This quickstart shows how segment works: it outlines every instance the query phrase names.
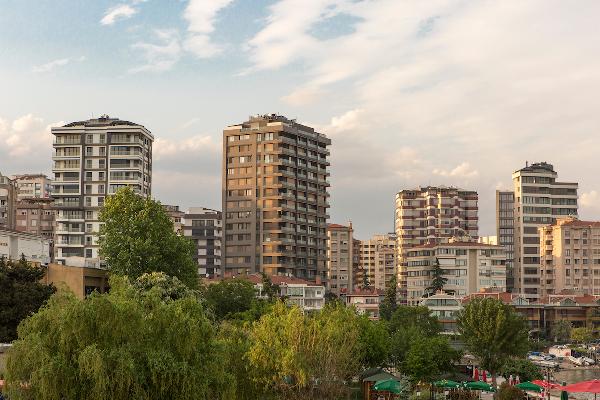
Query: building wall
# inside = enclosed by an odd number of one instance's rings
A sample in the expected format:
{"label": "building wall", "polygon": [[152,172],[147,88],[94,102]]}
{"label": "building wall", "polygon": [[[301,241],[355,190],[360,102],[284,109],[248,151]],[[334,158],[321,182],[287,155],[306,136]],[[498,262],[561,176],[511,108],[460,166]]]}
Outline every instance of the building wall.
{"label": "building wall", "polygon": [[18,260],[23,254],[28,261],[45,264],[50,262],[50,245],[48,240],[36,235],[10,230],[0,229],[0,257],[4,256],[9,259]]}
{"label": "building wall", "polygon": [[488,245],[471,242],[456,242],[446,244],[428,245],[412,248],[407,254],[407,301],[409,305],[416,305],[420,303],[432,281],[432,271],[437,261],[444,272],[444,276],[447,280],[444,290],[451,292],[460,297],[475,293],[487,288],[494,288],[500,291],[506,291],[506,257],[503,246]]}
{"label": "building wall", "polygon": [[15,229],[16,219],[16,187],[14,181],[0,173],[0,228],[11,229]]}
{"label": "building wall", "polygon": [[513,191],[500,191],[496,190],[496,224],[497,230],[496,234],[498,242],[497,244],[505,247],[507,260],[507,290],[511,292],[514,290],[514,274],[513,270],[514,264],[514,203],[515,197]]}
{"label": "building wall", "polygon": [[52,181],[45,174],[26,174],[22,175],[17,175],[13,176],[17,190],[17,199],[18,201],[26,199],[42,198],[50,198],[52,190]]}
{"label": "building wall", "polygon": [[402,190],[396,194],[395,211],[395,231],[397,238],[397,258],[399,277],[400,295],[404,303],[407,295],[407,285],[406,254],[412,247],[426,244],[447,242],[452,237],[468,235],[476,241],[478,237],[478,195],[476,191],[472,191],[449,187],[426,187],[410,190]]}
{"label": "building wall", "polygon": [[73,292],[78,298],[83,299],[94,291],[101,293],[107,292],[109,288],[108,279],[108,271],[103,269],[72,266],[52,263],[48,265],[44,279],[44,283],[49,284],[51,283],[60,288],[63,285]]}
{"label": "building wall", "polygon": [[26,199],[18,202],[16,207],[17,211],[16,224],[16,231],[25,232],[41,236],[50,241],[54,241],[55,223],[55,211],[52,199]]}
{"label": "building wall", "polygon": [[144,127],[134,123],[105,116],[99,118],[69,123],[65,126],[52,128],[52,133],[55,137],[53,161],[55,205],[57,209],[56,224],[55,257],[57,261],[64,263],[68,257],[98,258],[97,232],[100,230],[99,211],[104,204],[105,196],[113,194],[121,187],[128,186],[141,196],[150,196],[152,177],[152,149],[153,135]]}
{"label": "building wall", "polygon": [[222,218],[222,213],[219,211],[201,207],[193,207],[186,212],[183,218],[183,235],[195,242],[197,251],[194,258],[198,264],[198,272],[200,276],[212,278],[220,276],[223,276],[221,268]]}
{"label": "building wall", "polygon": [[572,218],[560,218],[553,224],[539,228],[540,240],[541,268],[540,272],[541,280],[541,295],[547,295],[558,294],[564,291],[568,291],[581,294],[600,295],[600,222],[582,221]]}
{"label": "building wall", "polygon": [[169,205],[163,204],[163,209],[166,211],[172,222],[175,233],[183,235],[183,224],[184,212],[179,209],[179,206],[175,205]]}
{"label": "building wall", "polygon": [[371,239],[360,242],[360,267],[368,277],[370,285],[378,289],[385,290],[394,276],[397,276],[396,251],[396,235],[392,234],[374,235]]}
{"label": "building wall", "polygon": [[328,201],[328,161],[330,140],[313,129],[278,115],[254,116],[244,123],[226,128],[223,133],[223,159],[222,178],[224,226],[225,232],[223,242],[224,253],[223,262],[224,269],[233,273],[265,272],[270,275],[291,275],[311,280],[326,278],[326,232]]}
{"label": "building wall", "polygon": [[543,162],[529,165],[513,173],[515,199],[514,208],[514,232],[515,236],[514,281],[515,291],[522,293],[529,299],[540,298],[540,239],[538,228],[545,225],[552,224],[558,217],[571,215],[576,216],[578,208],[577,201],[577,194],[578,184],[561,182],[556,181],[558,175],[551,164]]}
{"label": "building wall", "polygon": [[333,293],[339,296],[342,292],[348,292],[352,291],[356,283],[354,280],[354,244],[352,223],[347,226],[332,224],[327,227],[328,246],[327,251],[327,279],[328,289]]}

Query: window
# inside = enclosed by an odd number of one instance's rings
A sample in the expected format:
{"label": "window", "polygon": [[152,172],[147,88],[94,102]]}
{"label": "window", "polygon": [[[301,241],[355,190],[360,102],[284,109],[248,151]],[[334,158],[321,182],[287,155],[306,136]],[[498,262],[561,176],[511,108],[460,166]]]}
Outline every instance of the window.
{"label": "window", "polygon": [[86,136],[86,143],[93,143],[93,135],[89,134],[87,135]]}
{"label": "window", "polygon": [[93,253],[92,249],[86,249],[85,252],[85,257],[87,258],[91,258],[93,257]]}

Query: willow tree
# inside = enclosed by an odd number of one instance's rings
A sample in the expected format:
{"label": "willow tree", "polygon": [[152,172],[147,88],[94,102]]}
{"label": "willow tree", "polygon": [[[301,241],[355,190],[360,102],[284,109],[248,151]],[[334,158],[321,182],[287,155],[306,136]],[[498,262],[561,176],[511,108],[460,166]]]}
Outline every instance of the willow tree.
{"label": "willow tree", "polygon": [[496,374],[509,358],[524,356],[528,348],[528,331],[525,319],[515,311],[514,307],[506,304],[499,300],[490,298],[477,298],[470,301],[459,313],[457,321],[457,326],[468,351],[478,357],[482,366],[491,373],[494,380]]}
{"label": "willow tree", "polygon": [[222,347],[202,305],[192,296],[185,296],[174,299],[168,296],[162,296],[160,290],[148,290],[140,297],[140,288],[130,285],[126,279],[113,277],[111,281],[111,292],[107,294],[93,294],[85,300],[79,300],[72,293],[60,292],[51,298],[48,305],[22,323],[19,328],[19,338],[14,342],[8,358],[6,376],[9,397],[13,399],[60,400],[93,399],[191,399],[224,398],[230,386],[230,375],[225,371]]}
{"label": "willow tree", "polygon": [[115,195],[107,197],[104,207],[100,214],[100,220],[103,224],[100,230],[99,242],[100,246],[100,254],[105,258],[111,273],[118,275],[123,275],[135,279],[145,273],[154,272],[163,272],[171,276],[175,276],[188,286],[194,288],[198,285],[197,266],[192,258],[195,250],[193,243],[183,236],[179,236],[174,232],[173,223],[159,202],[135,194],[131,188],[126,187],[118,190]]}

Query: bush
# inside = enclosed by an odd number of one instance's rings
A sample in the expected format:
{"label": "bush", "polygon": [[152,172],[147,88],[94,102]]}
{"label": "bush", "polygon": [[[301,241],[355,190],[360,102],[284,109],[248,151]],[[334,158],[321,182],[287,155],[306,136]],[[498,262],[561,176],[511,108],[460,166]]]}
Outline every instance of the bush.
{"label": "bush", "polygon": [[497,400],[521,400],[527,398],[526,393],[521,390],[504,382],[501,386],[498,392]]}

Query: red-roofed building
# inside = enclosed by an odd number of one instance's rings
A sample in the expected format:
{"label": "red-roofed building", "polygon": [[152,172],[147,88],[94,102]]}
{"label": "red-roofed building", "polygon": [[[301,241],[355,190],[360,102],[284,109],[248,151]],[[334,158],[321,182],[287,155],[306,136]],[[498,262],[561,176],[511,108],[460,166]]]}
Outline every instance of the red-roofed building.
{"label": "red-roofed building", "polygon": [[358,288],[350,292],[343,290],[340,296],[347,306],[354,306],[359,314],[366,314],[371,320],[379,320],[379,306],[384,297],[384,291],[376,288],[358,289]]}

